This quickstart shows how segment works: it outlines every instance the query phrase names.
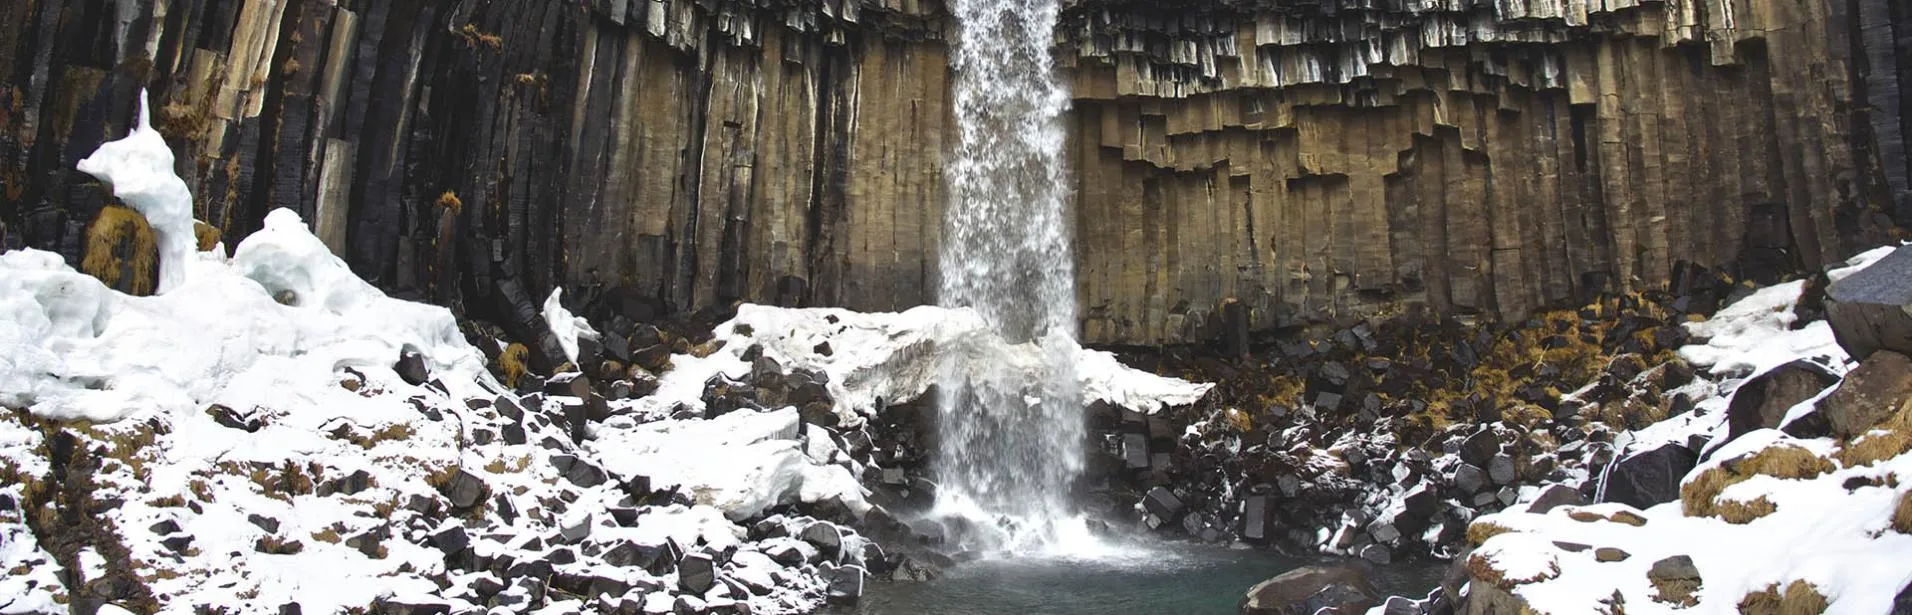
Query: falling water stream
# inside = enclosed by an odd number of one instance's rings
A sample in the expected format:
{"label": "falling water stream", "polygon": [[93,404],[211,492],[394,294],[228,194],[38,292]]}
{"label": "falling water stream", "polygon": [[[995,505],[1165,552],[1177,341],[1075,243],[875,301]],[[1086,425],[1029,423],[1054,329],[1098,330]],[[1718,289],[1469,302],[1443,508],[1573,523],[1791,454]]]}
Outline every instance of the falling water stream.
{"label": "falling water stream", "polygon": [[1065,223],[1066,175],[1061,159],[1065,133],[1060,119],[1069,96],[1055,77],[1049,48],[1058,13],[1058,0],[956,0],[950,4],[960,31],[954,54],[954,113],[961,135],[946,168],[948,195],[940,275],[940,304],[973,309],[1009,342],[1040,345],[1046,368],[1033,373],[983,355],[952,363],[942,377],[939,513],[976,521],[970,547],[1015,552],[1057,551],[1080,547],[1087,533],[1067,509],[1070,484],[1082,469],[1080,402],[1072,365],[1076,345],[1073,259]]}

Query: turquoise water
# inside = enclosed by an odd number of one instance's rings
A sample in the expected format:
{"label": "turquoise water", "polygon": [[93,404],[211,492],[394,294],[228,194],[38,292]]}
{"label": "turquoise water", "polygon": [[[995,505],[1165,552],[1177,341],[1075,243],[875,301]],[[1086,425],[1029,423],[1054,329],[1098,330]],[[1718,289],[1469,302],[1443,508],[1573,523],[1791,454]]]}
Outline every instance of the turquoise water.
{"label": "turquoise water", "polygon": [[[1031,557],[977,561],[947,569],[937,580],[920,583],[871,582],[857,607],[823,611],[840,615],[1106,615],[1110,614],[1233,615],[1248,587],[1293,568],[1332,560],[1288,557],[1264,551],[1169,544],[1149,550],[1097,558]],[[1439,581],[1441,564],[1410,562],[1376,569],[1370,578],[1382,592],[1413,596],[1423,595]]]}

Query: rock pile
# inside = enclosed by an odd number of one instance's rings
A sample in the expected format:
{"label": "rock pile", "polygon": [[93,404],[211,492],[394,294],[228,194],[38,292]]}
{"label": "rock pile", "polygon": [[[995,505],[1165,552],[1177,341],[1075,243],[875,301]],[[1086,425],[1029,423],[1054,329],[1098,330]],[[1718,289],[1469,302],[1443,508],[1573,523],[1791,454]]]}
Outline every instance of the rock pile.
{"label": "rock pile", "polygon": [[[1695,381],[1694,371],[1674,351],[1689,340],[1681,324],[1694,309],[1714,309],[1730,288],[1715,274],[1691,270],[1694,282],[1681,295],[1613,296],[1579,310],[1545,313],[1513,326],[1472,326],[1450,319],[1406,316],[1288,339],[1235,358],[1185,350],[1130,355],[1129,361],[1161,371],[1218,382],[1216,392],[1183,412],[1146,416],[1104,407],[1091,408],[1090,422],[1101,453],[1091,471],[1105,505],[1149,529],[1209,542],[1241,541],[1294,551],[1346,553],[1380,564],[1412,556],[1456,557],[1466,548],[1465,529],[1475,517],[1511,508],[1544,508],[1593,500],[1595,477],[1613,460],[1616,434],[1688,410],[1693,400],[1676,391]],[[1676,494],[1664,492],[1643,496],[1671,500]],[[1616,474],[1640,477],[1629,465]]]}

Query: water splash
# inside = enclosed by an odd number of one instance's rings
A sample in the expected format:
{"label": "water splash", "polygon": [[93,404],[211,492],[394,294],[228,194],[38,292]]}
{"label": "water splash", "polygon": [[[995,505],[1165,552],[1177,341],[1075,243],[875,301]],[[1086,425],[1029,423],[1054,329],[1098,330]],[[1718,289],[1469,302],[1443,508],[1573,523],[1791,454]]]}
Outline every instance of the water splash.
{"label": "water splash", "polygon": [[1082,520],[1070,514],[1069,492],[1082,467],[1082,406],[1074,372],[1076,306],[1072,254],[1065,220],[1066,178],[1062,157],[1065,134],[1061,120],[1069,95],[1055,77],[1049,47],[1059,8],[1057,0],[956,0],[950,5],[959,29],[954,54],[954,113],[960,131],[958,145],[945,171],[949,195],[940,263],[940,304],[973,309],[1007,340],[1040,345],[1047,366],[1034,374],[982,355],[949,362],[942,378],[939,512],[977,522],[972,547],[1022,552],[1084,549],[1093,543]]}

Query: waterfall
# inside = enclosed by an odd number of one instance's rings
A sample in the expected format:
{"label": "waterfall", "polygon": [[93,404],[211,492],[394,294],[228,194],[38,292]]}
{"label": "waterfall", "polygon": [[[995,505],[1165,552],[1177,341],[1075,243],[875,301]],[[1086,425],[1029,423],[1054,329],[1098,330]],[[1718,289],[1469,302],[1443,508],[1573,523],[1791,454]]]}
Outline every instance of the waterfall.
{"label": "waterfall", "polygon": [[1071,484],[1081,471],[1084,429],[1074,370],[1076,308],[1071,243],[1065,220],[1066,176],[1061,159],[1065,136],[1061,118],[1069,96],[1055,77],[1049,47],[1058,15],[1058,0],[956,0],[950,5],[960,30],[954,50],[954,113],[961,135],[945,170],[948,195],[940,264],[939,302],[945,306],[971,308],[1009,342],[1040,344],[1048,369],[1028,374],[988,356],[968,356],[943,373],[940,402],[939,508],[945,513],[972,519],[982,528],[972,546],[1020,551],[1065,549],[1084,525],[1068,513]]}

